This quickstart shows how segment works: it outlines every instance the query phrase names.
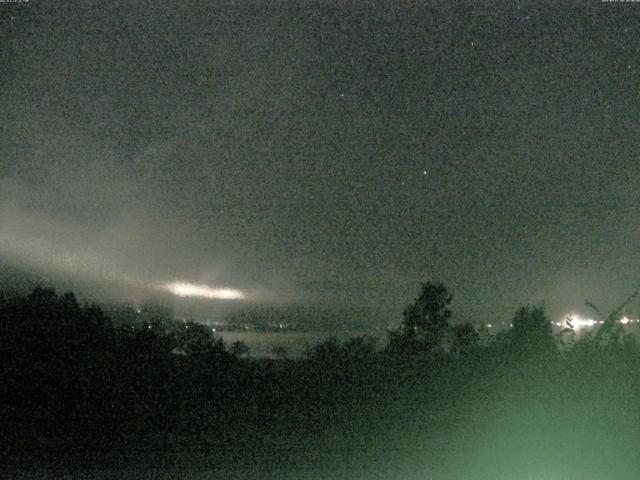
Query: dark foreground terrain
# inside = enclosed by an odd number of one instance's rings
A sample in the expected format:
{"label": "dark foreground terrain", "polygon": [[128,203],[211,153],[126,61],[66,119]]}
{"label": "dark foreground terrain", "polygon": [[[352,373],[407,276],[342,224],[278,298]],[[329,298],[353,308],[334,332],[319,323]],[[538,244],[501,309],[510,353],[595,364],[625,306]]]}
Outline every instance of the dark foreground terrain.
{"label": "dark foreground terrain", "polygon": [[640,473],[640,348],[611,321],[597,333],[576,342],[569,331],[560,343],[541,322],[539,309],[520,309],[512,330],[487,339],[453,327],[446,332],[447,348],[435,347],[423,338],[400,332],[382,349],[365,337],[342,342],[329,340],[310,350],[304,359],[254,360],[237,349],[235,354],[205,327],[160,319],[118,326],[96,306],[80,306],[71,293],[59,296],[49,289],[38,289],[28,296],[5,296],[0,300],[2,457],[3,478],[136,479],[151,478],[202,479],[206,478],[299,479],[579,479],[637,479]]}

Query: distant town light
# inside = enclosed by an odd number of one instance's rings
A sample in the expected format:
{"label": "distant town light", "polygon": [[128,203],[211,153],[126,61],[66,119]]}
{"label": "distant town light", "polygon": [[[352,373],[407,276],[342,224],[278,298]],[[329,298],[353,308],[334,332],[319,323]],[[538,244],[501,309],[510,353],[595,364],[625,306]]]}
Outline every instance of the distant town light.
{"label": "distant town light", "polygon": [[[596,320],[589,318],[585,318],[580,315],[576,313],[571,313],[564,317],[568,321],[569,321],[574,330],[578,330],[604,324],[606,322],[603,320]],[[640,320],[631,319],[625,316],[621,318],[616,322],[624,325],[631,324],[640,322]],[[556,322],[556,325],[561,325]]]}
{"label": "distant town light", "polygon": [[579,314],[573,313],[568,316],[568,320],[569,320],[574,329],[578,330],[584,328],[593,326],[597,323],[595,320],[588,318],[582,318]]}

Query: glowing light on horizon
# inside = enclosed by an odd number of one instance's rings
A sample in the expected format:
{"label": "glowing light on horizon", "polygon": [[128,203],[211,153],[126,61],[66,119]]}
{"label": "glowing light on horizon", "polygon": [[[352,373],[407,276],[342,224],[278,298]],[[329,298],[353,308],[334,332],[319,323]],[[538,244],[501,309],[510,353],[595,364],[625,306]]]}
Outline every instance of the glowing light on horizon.
{"label": "glowing light on horizon", "polygon": [[596,325],[597,321],[593,319],[589,318],[585,318],[575,313],[571,313],[565,317],[568,322],[573,326],[574,330],[578,330]]}
{"label": "glowing light on horizon", "polygon": [[164,289],[179,297],[201,298],[226,300],[245,299],[246,297],[244,293],[237,289],[225,288],[212,288],[206,285],[198,285],[185,282],[172,282],[165,285]]}
{"label": "glowing light on horizon", "polygon": [[[567,321],[569,321],[573,327],[574,330],[580,330],[586,328],[592,327],[596,325],[600,325],[605,323],[604,320],[595,321],[594,319],[582,317],[581,315],[574,313],[570,313],[564,317],[564,322],[555,322],[555,326],[561,326]],[[636,319],[631,319],[626,316],[624,316],[617,321],[617,322],[623,325],[634,324],[640,323],[640,320]]]}

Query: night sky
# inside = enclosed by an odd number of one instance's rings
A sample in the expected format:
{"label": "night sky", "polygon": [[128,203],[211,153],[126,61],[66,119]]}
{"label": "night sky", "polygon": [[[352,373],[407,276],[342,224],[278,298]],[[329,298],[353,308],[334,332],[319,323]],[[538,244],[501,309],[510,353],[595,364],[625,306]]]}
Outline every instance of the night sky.
{"label": "night sky", "polygon": [[[561,315],[590,299],[608,309],[640,287],[640,122],[640,4],[587,1],[574,8],[563,2],[231,2],[99,1],[47,2],[0,4],[0,256],[5,262],[89,284],[107,285],[115,297],[138,301],[172,280],[243,291],[246,298],[234,304],[315,304],[330,308],[368,308],[386,322],[400,321],[402,308],[416,296],[421,280],[442,280],[453,294],[456,320],[508,320],[519,305],[545,301],[552,315]],[[227,300],[211,299],[211,309]]]}

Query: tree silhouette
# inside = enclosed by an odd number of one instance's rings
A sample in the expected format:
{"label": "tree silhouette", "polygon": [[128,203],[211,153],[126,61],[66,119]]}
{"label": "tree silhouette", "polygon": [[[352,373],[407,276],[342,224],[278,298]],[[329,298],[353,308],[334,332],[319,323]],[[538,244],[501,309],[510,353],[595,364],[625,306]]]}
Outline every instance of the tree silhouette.
{"label": "tree silhouette", "polygon": [[197,357],[211,357],[226,356],[226,351],[223,340],[214,336],[209,327],[191,320],[184,323],[177,333],[178,345],[189,355]]}
{"label": "tree silhouette", "polygon": [[244,341],[237,340],[231,344],[229,351],[230,354],[235,357],[238,358],[249,354],[249,348]]}
{"label": "tree silhouette", "polygon": [[391,335],[390,341],[399,349],[416,348],[420,350],[432,351],[441,347],[448,327],[448,322],[452,314],[449,308],[452,297],[443,284],[438,282],[424,282],[421,286],[420,294],[403,312],[403,320],[400,332]]}
{"label": "tree silhouette", "polygon": [[[636,291],[608,315],[604,321],[601,328],[598,329],[594,337],[596,341],[602,345],[614,346],[620,346],[633,341],[633,337],[626,334],[620,322],[624,311],[638,296],[638,291]],[[594,309],[598,314],[602,315],[599,309],[593,304],[587,301],[586,304]]]}
{"label": "tree silhouette", "polygon": [[461,356],[469,352],[480,345],[480,336],[472,324],[466,323],[464,324],[454,325],[451,329],[451,346],[450,351],[455,355]]}
{"label": "tree silhouette", "polygon": [[362,336],[354,337],[347,339],[342,346],[343,354],[352,361],[364,361],[373,358],[376,352],[375,342],[375,338],[366,335]]}
{"label": "tree silhouette", "polygon": [[535,353],[548,354],[556,350],[556,345],[552,329],[551,323],[545,312],[543,307],[534,307],[526,306],[517,310],[513,318],[512,327],[507,334],[507,338],[512,347],[521,354],[528,355]]}
{"label": "tree silhouette", "polygon": [[322,364],[334,364],[341,355],[341,348],[336,336],[331,336],[324,341],[308,349],[306,353],[306,358],[312,362]]}
{"label": "tree silhouette", "polygon": [[271,349],[271,353],[276,359],[280,360],[284,360],[288,359],[289,353],[287,348],[283,345],[276,345]]}

